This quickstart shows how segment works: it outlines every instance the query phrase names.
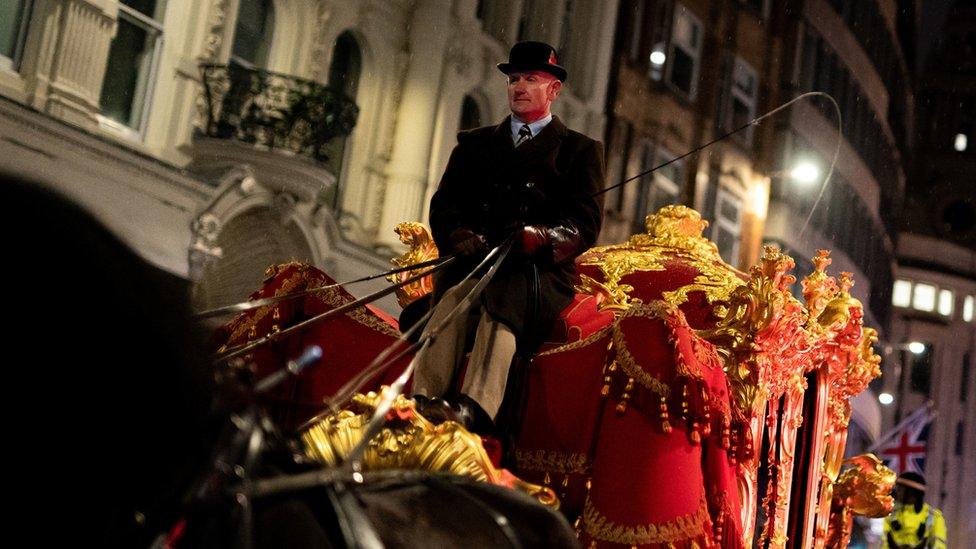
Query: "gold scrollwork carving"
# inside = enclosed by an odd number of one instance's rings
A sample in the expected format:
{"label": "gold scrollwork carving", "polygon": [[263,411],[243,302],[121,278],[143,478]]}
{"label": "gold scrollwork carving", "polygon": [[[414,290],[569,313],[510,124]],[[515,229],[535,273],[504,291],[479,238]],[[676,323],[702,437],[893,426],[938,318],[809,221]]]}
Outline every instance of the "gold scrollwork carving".
{"label": "gold scrollwork carving", "polygon": [[[369,442],[362,461],[364,470],[407,469],[449,473],[466,476],[485,482],[506,486],[522,491],[548,506],[558,508],[559,502],[553,490],[518,479],[506,471],[495,468],[483,447],[479,436],[469,432],[456,422],[447,421],[438,425],[432,424],[416,411],[414,402],[402,396],[397,397],[389,414],[387,425]],[[314,422],[301,433],[305,454],[314,461],[326,466],[334,466],[340,463],[362,439],[365,429],[381,398],[381,394],[371,393],[355,395],[351,408],[334,413]]]}
{"label": "gold scrollwork carving", "polygon": [[605,308],[620,311],[629,306],[634,288],[621,282],[624,277],[640,271],[665,271],[670,260],[679,260],[687,263],[699,273],[691,284],[663,293],[662,298],[675,306],[686,302],[690,293],[699,291],[704,293],[708,302],[715,305],[726,300],[734,288],[743,284],[738,272],[722,261],[715,244],[702,236],[702,232],[708,224],[698,212],[685,206],[674,205],[665,207],[645,219],[646,232],[634,235],[626,243],[593,248],[579,258],[582,265],[598,266],[603,275],[603,281],[582,279],[578,290],[604,298]]}

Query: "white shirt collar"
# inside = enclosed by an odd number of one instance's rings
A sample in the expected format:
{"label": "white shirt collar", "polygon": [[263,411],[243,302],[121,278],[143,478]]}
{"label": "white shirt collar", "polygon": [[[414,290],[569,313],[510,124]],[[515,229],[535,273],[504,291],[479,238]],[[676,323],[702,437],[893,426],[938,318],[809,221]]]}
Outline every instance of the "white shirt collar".
{"label": "white shirt collar", "polygon": [[[553,116],[551,113],[547,116],[528,124],[534,139],[551,121]],[[518,140],[518,133],[524,122],[518,119],[516,116],[512,115],[510,119],[511,131],[513,142],[515,144]]]}

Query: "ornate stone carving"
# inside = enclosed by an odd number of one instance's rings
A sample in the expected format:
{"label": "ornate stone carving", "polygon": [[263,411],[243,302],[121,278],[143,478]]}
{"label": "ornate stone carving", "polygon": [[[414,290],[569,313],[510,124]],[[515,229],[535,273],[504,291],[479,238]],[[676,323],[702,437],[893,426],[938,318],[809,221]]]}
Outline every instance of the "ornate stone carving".
{"label": "ornate stone carving", "polygon": [[203,49],[200,56],[201,61],[210,63],[219,62],[226,32],[226,25],[230,0],[214,0],[211,4],[207,21],[207,28],[203,45]]}

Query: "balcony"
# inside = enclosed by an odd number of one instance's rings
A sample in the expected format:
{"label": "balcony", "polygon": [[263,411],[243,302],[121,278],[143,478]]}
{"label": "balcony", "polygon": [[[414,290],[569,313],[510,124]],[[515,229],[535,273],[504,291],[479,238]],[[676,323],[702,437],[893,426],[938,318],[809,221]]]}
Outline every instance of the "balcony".
{"label": "balcony", "polygon": [[270,192],[289,194],[300,202],[336,208],[338,199],[337,181],[347,138],[356,125],[359,109],[355,102],[334,88],[294,76],[232,64],[227,65],[201,64],[203,89],[201,115],[192,145],[187,151],[191,158],[188,169],[203,180],[218,181],[236,168],[245,166],[254,173],[257,181]]}
{"label": "balcony", "polygon": [[355,102],[336,90],[315,82],[280,73],[244,67],[236,64],[224,65],[205,64],[201,66],[204,91],[204,127],[198,128],[199,135],[219,139],[234,140],[267,149],[305,157],[323,164],[330,160],[330,145],[335,140],[349,135],[355,126],[359,111]]}

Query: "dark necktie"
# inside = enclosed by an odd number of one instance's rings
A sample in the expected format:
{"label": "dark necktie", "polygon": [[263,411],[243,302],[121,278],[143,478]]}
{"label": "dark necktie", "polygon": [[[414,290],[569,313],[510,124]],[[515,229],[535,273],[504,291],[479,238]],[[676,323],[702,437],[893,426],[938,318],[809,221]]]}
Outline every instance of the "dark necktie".
{"label": "dark necktie", "polygon": [[528,124],[523,124],[518,132],[518,137],[514,146],[517,147],[532,138],[532,133],[530,128]]}

